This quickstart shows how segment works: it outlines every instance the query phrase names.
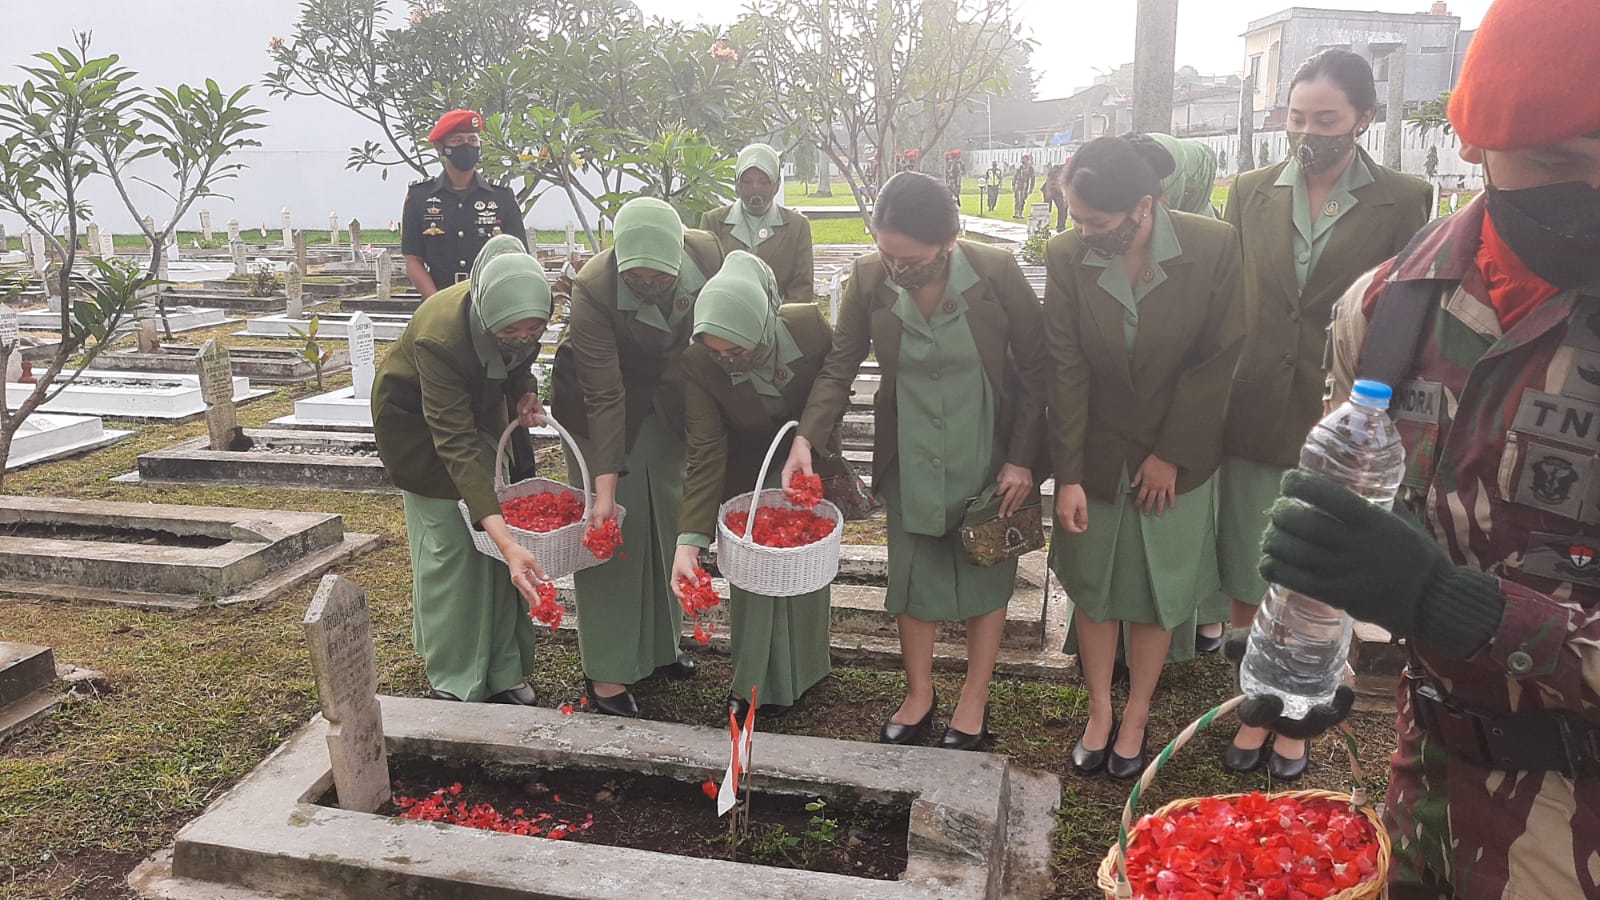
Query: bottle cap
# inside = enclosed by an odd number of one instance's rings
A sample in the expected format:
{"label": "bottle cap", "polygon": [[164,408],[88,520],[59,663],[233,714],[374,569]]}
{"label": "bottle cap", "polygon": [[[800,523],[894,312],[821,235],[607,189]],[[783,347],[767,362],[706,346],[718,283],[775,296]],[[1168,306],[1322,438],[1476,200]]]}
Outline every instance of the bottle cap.
{"label": "bottle cap", "polygon": [[1362,379],[1354,382],[1351,398],[1362,405],[1380,409],[1388,409],[1393,392],[1390,387],[1378,381]]}

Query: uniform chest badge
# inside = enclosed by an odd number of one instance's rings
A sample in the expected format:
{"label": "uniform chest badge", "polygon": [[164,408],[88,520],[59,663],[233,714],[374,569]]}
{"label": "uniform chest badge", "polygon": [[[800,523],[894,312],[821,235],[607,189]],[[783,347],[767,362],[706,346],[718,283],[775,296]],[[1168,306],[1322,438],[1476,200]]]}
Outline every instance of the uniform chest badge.
{"label": "uniform chest badge", "polygon": [[677,309],[681,311],[688,308],[690,301],[689,297],[679,297],[676,301],[675,305]]}
{"label": "uniform chest badge", "polygon": [[487,208],[491,210],[498,210],[498,205],[497,201],[491,201],[493,200],[487,202]]}
{"label": "uniform chest badge", "polygon": [[1338,215],[1341,207],[1339,202],[1335,200],[1328,200],[1324,207],[1324,214],[1329,217]]}
{"label": "uniform chest badge", "polygon": [[424,211],[431,216],[437,216],[442,215],[442,208],[437,206],[430,206]]}
{"label": "uniform chest badge", "polygon": [[426,236],[436,236],[445,234],[444,230],[436,225],[431,225],[421,233]]}
{"label": "uniform chest badge", "polygon": [[944,313],[949,314],[955,312],[956,308],[954,301],[946,301],[942,308]]}
{"label": "uniform chest badge", "polygon": [[475,202],[474,206],[476,210],[480,211],[484,210],[486,206],[485,201],[480,200]]}
{"label": "uniform chest badge", "polygon": [[785,382],[789,376],[787,369],[779,368],[776,372],[774,377],[779,382]]}
{"label": "uniform chest badge", "polygon": [[1596,555],[1596,549],[1592,546],[1575,544],[1570,547],[1568,553],[1568,558],[1576,569],[1585,569],[1593,563]]}
{"label": "uniform chest badge", "polygon": [[765,227],[759,229],[757,233],[758,238],[763,239],[763,240],[769,237],[771,233],[769,228]]}
{"label": "uniform chest badge", "polygon": [[438,204],[443,202],[442,199],[436,196],[426,198],[425,203],[434,204]]}

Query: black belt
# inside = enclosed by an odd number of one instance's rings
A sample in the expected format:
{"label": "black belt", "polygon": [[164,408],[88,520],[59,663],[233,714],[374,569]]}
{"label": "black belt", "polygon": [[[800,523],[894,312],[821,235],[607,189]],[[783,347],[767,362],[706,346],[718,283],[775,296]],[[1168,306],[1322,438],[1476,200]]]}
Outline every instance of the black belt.
{"label": "black belt", "polygon": [[1558,771],[1570,778],[1600,778],[1600,725],[1575,715],[1550,713],[1495,716],[1468,710],[1441,692],[1429,680],[1408,666],[1403,675],[1409,690],[1414,720],[1452,755],[1484,768],[1508,771]]}

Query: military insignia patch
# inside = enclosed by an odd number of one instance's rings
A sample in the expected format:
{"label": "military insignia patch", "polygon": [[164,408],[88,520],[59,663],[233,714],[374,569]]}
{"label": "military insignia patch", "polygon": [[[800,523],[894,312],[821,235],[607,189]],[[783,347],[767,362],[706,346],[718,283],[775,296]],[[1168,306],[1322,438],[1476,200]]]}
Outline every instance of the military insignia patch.
{"label": "military insignia patch", "polygon": [[480,211],[484,210],[486,206],[485,201],[480,200],[475,202],[474,206],[476,210]]}
{"label": "military insignia patch", "polygon": [[487,202],[487,208],[491,210],[498,210],[498,205],[497,201],[492,200]]}
{"label": "military insignia patch", "polygon": [[946,301],[943,306],[943,311],[947,314],[954,313],[956,309],[956,304],[952,301]]}
{"label": "military insignia patch", "polygon": [[757,231],[758,238],[763,239],[763,240],[769,237],[771,233],[769,228],[763,227]]}
{"label": "military insignia patch", "polygon": [[442,208],[437,206],[432,206],[425,210],[426,214],[433,216],[437,216],[442,215]]}
{"label": "military insignia patch", "polygon": [[789,376],[787,369],[779,368],[776,372],[774,377],[779,382],[785,382]]}
{"label": "military insignia patch", "polygon": [[[1516,480],[1511,486],[1508,499],[1513,503],[1545,510],[1574,520],[1589,521],[1595,517],[1594,488],[1595,457],[1574,448],[1538,441],[1521,432],[1517,436],[1524,445],[1516,471]],[[1508,444],[1508,452],[1516,452],[1514,445]]]}
{"label": "military insignia patch", "polygon": [[684,310],[688,308],[690,301],[689,297],[679,297],[676,301],[675,305],[678,310]]}
{"label": "military insignia patch", "polygon": [[1530,537],[1522,568],[1528,574],[1557,581],[1574,582],[1593,586],[1600,585],[1600,565],[1595,564],[1597,555],[1600,555],[1600,539],[1582,535],[1559,535],[1533,532]]}
{"label": "military insignia patch", "polygon": [[426,236],[436,236],[445,234],[444,230],[440,228],[436,225],[432,225],[423,231],[422,234]]}

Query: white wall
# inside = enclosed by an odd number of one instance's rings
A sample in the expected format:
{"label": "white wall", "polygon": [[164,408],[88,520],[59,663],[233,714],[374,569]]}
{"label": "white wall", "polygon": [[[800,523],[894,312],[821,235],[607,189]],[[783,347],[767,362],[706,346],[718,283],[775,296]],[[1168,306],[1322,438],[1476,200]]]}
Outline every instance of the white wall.
{"label": "white wall", "polygon": [[[217,231],[233,216],[244,226],[278,227],[281,208],[290,207],[297,226],[326,229],[329,212],[337,212],[343,224],[355,217],[373,232],[399,220],[406,184],[416,177],[409,168],[392,172],[387,182],[373,168],[357,173],[343,167],[350,147],[380,137],[374,125],[319,98],[272,98],[259,82],[272,65],[265,47],[273,35],[290,36],[298,16],[299,0],[256,0],[249,2],[206,0],[74,0],[68,3],[31,3],[2,0],[7,32],[0,44],[0,83],[16,83],[25,76],[16,68],[37,52],[71,45],[74,31],[92,31],[94,54],[119,54],[124,65],[140,74],[138,83],[146,87],[200,84],[212,77],[226,90],[256,84],[246,99],[268,110],[265,128],[252,133],[264,146],[233,157],[250,168],[218,188],[233,199],[213,196],[197,203],[180,226],[197,231],[199,209],[209,208]],[[87,197],[98,223],[122,234],[136,227],[109,183],[96,178]],[[530,227],[561,229],[573,216],[564,195],[543,197],[529,217]],[[143,207],[159,220],[171,208],[164,200]],[[9,234],[20,233],[21,221],[0,213]],[[140,187],[135,200],[153,200],[161,195]]]}

